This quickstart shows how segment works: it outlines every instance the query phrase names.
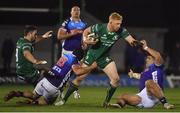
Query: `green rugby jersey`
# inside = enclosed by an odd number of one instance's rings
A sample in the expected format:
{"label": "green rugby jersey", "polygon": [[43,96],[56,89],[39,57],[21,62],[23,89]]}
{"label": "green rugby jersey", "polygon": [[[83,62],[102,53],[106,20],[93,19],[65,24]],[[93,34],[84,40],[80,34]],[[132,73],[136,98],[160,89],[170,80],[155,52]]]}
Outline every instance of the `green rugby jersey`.
{"label": "green rugby jersey", "polygon": [[33,63],[29,62],[24,56],[23,52],[25,51],[23,50],[28,50],[32,53],[34,52],[34,48],[31,42],[24,38],[21,38],[17,41],[16,46],[16,73],[21,75],[25,75],[27,77],[31,77],[35,75],[36,71],[37,70],[33,67]]}
{"label": "green rugby jersey", "polygon": [[91,27],[91,31],[93,34],[94,32],[97,37],[98,37],[99,41],[94,45],[90,48],[91,53],[95,54],[92,56],[96,57],[94,58],[97,59],[104,55],[104,54],[108,54],[111,48],[115,43],[115,42],[121,38],[125,38],[130,35],[128,31],[124,28],[120,28],[117,32],[109,32],[107,28],[107,24],[96,24]]}

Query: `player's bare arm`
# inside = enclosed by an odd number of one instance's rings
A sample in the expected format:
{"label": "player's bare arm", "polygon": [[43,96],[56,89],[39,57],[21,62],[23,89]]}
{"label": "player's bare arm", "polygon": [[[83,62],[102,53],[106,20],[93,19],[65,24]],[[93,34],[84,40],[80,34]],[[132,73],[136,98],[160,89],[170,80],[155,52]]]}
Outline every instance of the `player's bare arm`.
{"label": "player's bare arm", "polygon": [[133,44],[136,40],[130,35],[126,37],[125,39],[131,46],[135,45]]}
{"label": "player's bare arm", "polygon": [[142,40],[141,42],[143,45],[143,50],[147,51],[155,60],[155,64],[158,65],[160,65],[164,63],[164,61],[160,53],[157,51],[147,46],[147,44],[145,40]]}
{"label": "player's bare arm", "polygon": [[47,62],[48,61],[38,60],[33,56],[29,50],[24,50],[24,53],[23,51],[24,56],[26,59],[34,64],[46,64]]}
{"label": "player's bare arm", "polygon": [[65,28],[59,28],[58,32],[57,37],[59,40],[62,40],[70,38],[75,35],[80,34],[84,33],[83,32],[82,30],[77,29],[71,30],[71,31],[69,34]]}
{"label": "player's bare arm", "polygon": [[130,72],[129,70],[128,74],[130,78],[140,79],[141,75],[140,73],[134,73],[130,68]]}
{"label": "player's bare arm", "polygon": [[72,65],[72,69],[76,75],[80,75],[78,76],[83,75],[89,73],[94,69],[97,68],[97,64],[95,61],[91,66],[83,67],[81,65],[77,65],[76,63],[76,65]]}
{"label": "player's bare arm", "polygon": [[48,39],[48,38],[52,37],[52,35],[53,31],[49,31],[40,36],[37,36],[35,42],[36,43],[44,39]]}

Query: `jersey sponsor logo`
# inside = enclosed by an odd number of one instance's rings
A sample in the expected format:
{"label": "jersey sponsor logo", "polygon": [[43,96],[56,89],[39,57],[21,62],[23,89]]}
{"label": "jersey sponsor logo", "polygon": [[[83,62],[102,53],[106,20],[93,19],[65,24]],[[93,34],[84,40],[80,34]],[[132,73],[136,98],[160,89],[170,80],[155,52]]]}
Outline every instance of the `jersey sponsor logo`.
{"label": "jersey sponsor logo", "polygon": [[111,59],[107,57],[106,58],[106,62],[109,62]]}
{"label": "jersey sponsor logo", "polygon": [[73,26],[76,24],[72,22],[70,24]]}
{"label": "jersey sponsor logo", "polygon": [[57,64],[58,66],[63,67],[64,65],[68,60],[66,57],[62,56],[58,61]]}

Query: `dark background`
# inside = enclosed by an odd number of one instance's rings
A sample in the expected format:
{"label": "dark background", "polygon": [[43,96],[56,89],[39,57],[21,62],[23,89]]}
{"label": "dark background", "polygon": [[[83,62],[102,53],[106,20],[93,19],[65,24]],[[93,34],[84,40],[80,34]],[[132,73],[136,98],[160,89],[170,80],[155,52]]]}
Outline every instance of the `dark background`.
{"label": "dark background", "polygon": [[[179,55],[180,55],[180,50],[176,47],[177,41],[180,47],[180,0],[0,0],[0,24],[1,28],[0,31],[3,32],[5,26],[18,26],[23,26],[29,24],[36,25],[40,27],[44,26],[45,27],[52,27],[57,31],[59,26],[65,18],[70,17],[70,11],[71,7],[75,5],[80,6],[82,10],[84,1],[85,5],[84,7],[87,12],[91,14],[95,17],[103,22],[108,22],[108,17],[110,13],[114,12],[118,12],[123,15],[123,26],[127,27],[140,28],[146,29],[147,28],[154,28],[167,29],[167,31],[164,35],[164,48],[163,52],[169,55],[171,59],[176,63]],[[22,12],[16,11],[2,11],[3,7],[10,8],[42,8],[49,9],[49,12],[32,12],[20,11]]]}
{"label": "dark background", "polygon": [[[158,27],[165,28],[163,27],[174,28],[179,28],[180,26],[180,1],[178,0],[123,0],[85,0],[86,4],[85,9],[96,17],[104,22],[107,22],[107,18],[110,13],[114,11],[116,11],[122,14],[124,18],[124,23],[126,26],[145,27]],[[35,23],[39,25],[53,25],[58,23],[59,21],[59,16],[60,14],[58,9],[59,9],[60,4],[59,0],[1,0],[0,3],[0,7],[19,7],[40,8],[50,8],[50,12],[48,13],[41,13],[35,12],[37,13],[23,12],[10,12],[0,11],[0,17],[1,19],[0,24],[28,24]],[[62,0],[63,6],[63,18],[64,18],[70,15],[69,14],[70,9],[73,5],[77,5],[81,7],[81,0]]]}

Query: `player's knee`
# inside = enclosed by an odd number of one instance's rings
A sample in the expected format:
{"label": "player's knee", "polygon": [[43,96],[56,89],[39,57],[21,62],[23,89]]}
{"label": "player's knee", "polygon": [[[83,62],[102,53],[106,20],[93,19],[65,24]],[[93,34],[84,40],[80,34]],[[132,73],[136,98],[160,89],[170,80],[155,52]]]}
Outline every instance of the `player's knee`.
{"label": "player's knee", "polygon": [[118,87],[119,83],[119,80],[117,79],[112,79],[110,83],[112,86],[117,87]]}
{"label": "player's knee", "polygon": [[77,85],[78,87],[83,79],[82,78],[78,78],[77,76],[77,78],[73,80],[73,84]]}
{"label": "player's knee", "polygon": [[114,83],[115,83],[119,82],[120,78],[119,76],[116,76],[112,77],[111,81]]}
{"label": "player's knee", "polygon": [[118,96],[118,99],[123,99],[127,97],[127,94],[120,94],[122,95]]}
{"label": "player's knee", "polygon": [[80,83],[83,79],[84,78],[81,78],[77,77],[76,82]]}

